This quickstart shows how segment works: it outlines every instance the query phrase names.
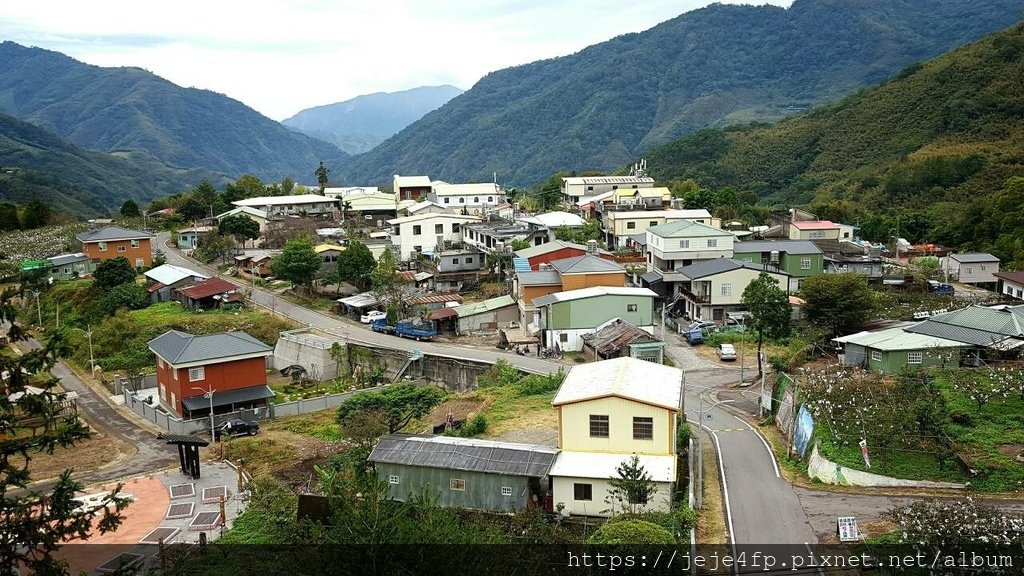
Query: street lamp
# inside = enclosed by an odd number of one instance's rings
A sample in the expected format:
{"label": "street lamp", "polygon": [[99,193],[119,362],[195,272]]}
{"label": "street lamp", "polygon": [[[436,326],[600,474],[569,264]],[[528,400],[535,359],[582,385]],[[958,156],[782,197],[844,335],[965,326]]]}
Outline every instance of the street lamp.
{"label": "street lamp", "polygon": [[[700,398],[700,406],[698,414],[699,421],[698,426],[697,480],[697,489],[695,498],[696,509],[702,509],[703,477],[703,458],[702,441],[703,435],[701,430],[704,426],[705,411],[703,405],[703,396],[701,393]],[[708,411],[721,404],[725,404],[735,402],[732,400],[721,400],[708,407]]]}
{"label": "street lamp", "polygon": [[208,389],[197,387],[191,387],[192,390],[197,390],[203,392],[203,397],[209,399],[209,409],[210,425],[211,441],[215,440],[214,408],[213,401],[213,395],[215,391],[213,388],[211,382]]}
{"label": "street lamp", "polygon": [[91,375],[95,377],[95,364],[93,351],[92,338],[91,340],[92,334],[91,325],[89,325],[87,331],[79,328],[72,328],[72,330],[83,332],[86,336],[88,340],[89,351],[90,355],[90,363]]}

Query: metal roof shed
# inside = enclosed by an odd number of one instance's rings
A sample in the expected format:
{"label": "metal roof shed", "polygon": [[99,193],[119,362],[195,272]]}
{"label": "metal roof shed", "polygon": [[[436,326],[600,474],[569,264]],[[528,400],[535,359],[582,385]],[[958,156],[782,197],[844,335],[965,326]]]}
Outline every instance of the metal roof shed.
{"label": "metal roof shed", "polygon": [[428,436],[396,434],[383,437],[368,458],[381,480],[387,483],[391,496],[398,500],[426,495],[435,497],[442,506],[501,511],[521,510],[541,505],[541,480],[547,476],[558,452],[554,447],[442,436]]}

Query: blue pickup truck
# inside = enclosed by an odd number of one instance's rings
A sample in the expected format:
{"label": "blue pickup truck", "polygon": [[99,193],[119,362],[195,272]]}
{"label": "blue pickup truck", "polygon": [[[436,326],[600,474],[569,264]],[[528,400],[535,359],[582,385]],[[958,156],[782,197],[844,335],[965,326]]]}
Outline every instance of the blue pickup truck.
{"label": "blue pickup truck", "polygon": [[426,340],[432,340],[438,333],[435,327],[430,323],[419,324],[412,320],[404,320],[400,321],[394,326],[388,325],[386,317],[375,321],[371,324],[371,329],[376,332],[390,334],[419,341]]}
{"label": "blue pickup truck", "polygon": [[929,291],[936,294],[945,295],[949,295],[951,296],[955,294],[955,289],[953,285],[945,283],[941,283],[934,280],[929,280]]}

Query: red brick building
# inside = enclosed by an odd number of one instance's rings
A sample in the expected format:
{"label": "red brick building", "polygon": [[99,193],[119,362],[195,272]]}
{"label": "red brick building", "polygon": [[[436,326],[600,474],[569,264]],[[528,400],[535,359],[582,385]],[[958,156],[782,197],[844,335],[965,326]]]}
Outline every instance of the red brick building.
{"label": "red brick building", "polygon": [[114,226],[110,226],[102,228],[80,233],[76,237],[83,245],[82,252],[93,260],[104,260],[125,257],[134,267],[151,266],[153,255],[152,240],[154,236],[147,232],[132,230]]}
{"label": "red brick building", "polygon": [[183,418],[191,419],[209,415],[210,399],[207,394],[211,389],[214,413],[232,412],[238,409],[264,406],[274,394],[267,385],[267,358],[273,354],[273,349],[245,333],[237,331],[198,336],[172,330],[150,341],[149,348],[156,355],[158,392],[161,405]]}

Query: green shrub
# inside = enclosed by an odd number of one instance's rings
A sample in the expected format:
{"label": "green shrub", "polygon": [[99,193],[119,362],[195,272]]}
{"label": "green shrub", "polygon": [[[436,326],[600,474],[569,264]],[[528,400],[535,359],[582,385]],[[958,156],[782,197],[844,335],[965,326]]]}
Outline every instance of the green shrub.
{"label": "green shrub", "polygon": [[558,389],[564,380],[565,374],[561,369],[558,373],[549,375],[531,375],[521,378],[518,383],[520,394],[524,396],[528,396],[542,394],[554,391]]}
{"label": "green shrub", "polygon": [[448,431],[445,435],[461,437],[475,437],[485,433],[488,427],[488,423],[485,414],[478,414],[459,428]]}
{"label": "green shrub", "polygon": [[522,373],[507,361],[503,359],[499,359],[496,363],[480,374],[477,378],[478,387],[482,388],[513,385],[523,377]]}
{"label": "green shrub", "polygon": [[645,520],[628,519],[604,524],[587,540],[587,544],[612,545],[632,545],[639,544],[662,545],[676,544],[676,539],[670,531],[662,526]]}

